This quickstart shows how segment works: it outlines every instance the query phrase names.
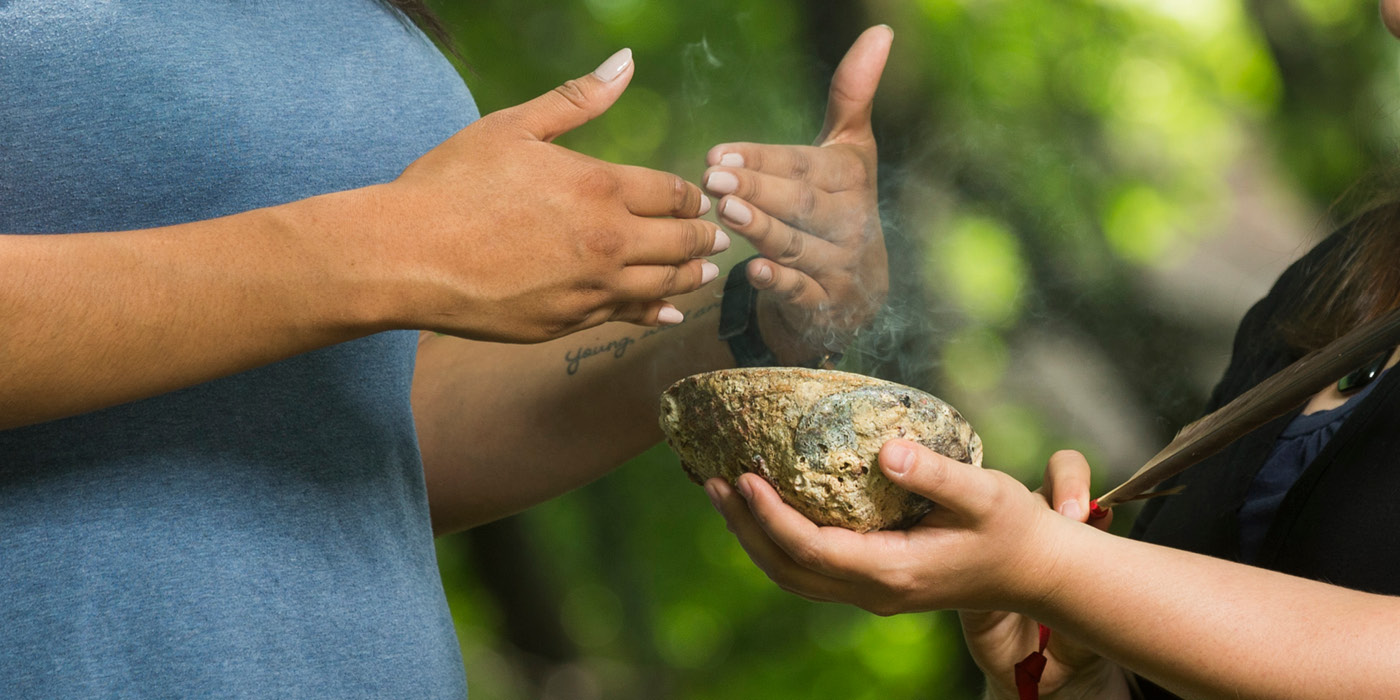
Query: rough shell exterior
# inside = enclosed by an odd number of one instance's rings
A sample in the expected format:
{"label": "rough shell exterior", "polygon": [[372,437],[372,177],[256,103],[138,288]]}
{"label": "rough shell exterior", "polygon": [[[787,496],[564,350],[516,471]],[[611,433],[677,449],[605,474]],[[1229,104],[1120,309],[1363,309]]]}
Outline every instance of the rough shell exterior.
{"label": "rough shell exterior", "polygon": [[954,459],[980,466],[983,452],[980,439],[955,409],[923,391],[873,378],[842,372],[789,368],[757,368],[719,371],[691,376],[674,384],[663,393],[660,423],[688,475],[698,484],[718,475],[733,483],[741,473],[754,472],[769,481],[785,501],[818,524],[843,526],[860,532],[910,526],[933,508],[930,502],[891,483],[878,468],[877,454],[884,442],[897,437],[913,440]]}

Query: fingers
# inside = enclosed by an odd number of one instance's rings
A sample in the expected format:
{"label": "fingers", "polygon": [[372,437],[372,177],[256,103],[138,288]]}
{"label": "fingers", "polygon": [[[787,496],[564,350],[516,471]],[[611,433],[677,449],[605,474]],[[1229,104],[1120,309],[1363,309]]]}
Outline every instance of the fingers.
{"label": "fingers", "polygon": [[496,118],[510,120],[541,141],[550,141],[602,114],[615,103],[625,89],[633,73],[633,63],[631,49],[622,49],[607,59],[591,74],[568,82],[541,96],[512,108],[498,112]]}
{"label": "fingers", "polygon": [[720,221],[752,243],[759,253],[781,264],[806,269],[817,269],[832,266],[843,257],[841,249],[837,245],[801,230],[773,216],[752,204],[734,196],[727,196],[720,201],[718,210]]}
{"label": "fingers", "polygon": [[719,269],[715,264],[705,260],[695,259],[680,265],[630,265],[620,272],[613,293],[613,301],[617,303],[640,302],[650,302],[694,291],[718,277]]}
{"label": "fingers", "polygon": [[586,327],[591,327],[604,322],[621,322],[650,327],[676,325],[684,321],[683,313],[669,302],[663,300],[647,302],[634,302],[619,304],[605,311],[600,311],[597,318],[587,320]]}
{"label": "fingers", "polygon": [[754,474],[744,474],[739,477],[740,488],[748,491],[748,506],[758,524],[766,535],[789,557],[801,567],[834,579],[845,581],[867,579],[870,573],[884,568],[878,560],[879,554],[866,544],[865,537],[853,531],[837,527],[819,527],[783,501],[767,482]]}
{"label": "fingers", "polygon": [[625,259],[628,265],[678,265],[692,259],[713,255],[728,249],[731,244],[730,238],[714,223],[699,219],[649,219],[636,222]]}
{"label": "fingers", "polygon": [[874,96],[893,41],[893,30],[885,24],[868,29],[859,36],[837,67],[831,84],[824,126],[816,142],[822,144],[834,141],[862,141],[872,138],[870,122]]}
{"label": "fingers", "polygon": [[763,173],[776,177],[806,181],[818,188],[830,192],[837,192],[870,184],[870,170],[855,150],[826,148],[813,146],[774,145],[740,142],[721,144],[714,147],[707,153],[707,166],[714,168],[726,168]]}
{"label": "fingers", "polygon": [[800,566],[767,535],[751,512],[747,501],[722,479],[712,479],[704,485],[710,498],[749,557],[766,575],[785,590],[815,600],[836,600],[840,582]]}
{"label": "fingers", "polygon": [[751,286],[758,290],[771,293],[781,301],[801,308],[816,309],[829,301],[827,291],[815,280],[804,272],[764,259],[757,259],[749,262],[747,271]]}
{"label": "fingers", "polygon": [[937,453],[920,444],[907,440],[897,439],[884,443],[879,454],[879,466],[893,482],[908,490],[921,495],[959,514],[970,515],[980,514],[991,504],[995,502],[998,485],[992,474],[978,467],[962,463]]}
{"label": "fingers", "polygon": [[680,266],[659,265],[629,266],[621,272],[605,303],[600,303],[567,332],[588,328],[610,321],[622,322],[645,326],[665,326],[676,325],[684,321],[683,314],[665,298],[694,291],[717,277],[719,270],[715,264],[704,260],[692,260]]}
{"label": "fingers", "polygon": [[756,208],[801,230],[841,233],[845,227],[830,224],[846,218],[839,202],[833,194],[805,181],[747,170],[723,168],[710,168],[703,179],[705,190],[717,196],[733,195]]}
{"label": "fingers", "polygon": [[712,204],[699,188],[676,175],[637,166],[616,166],[619,186],[625,204],[633,214],[646,217],[668,216],[686,218],[695,218],[703,215],[711,209]]}

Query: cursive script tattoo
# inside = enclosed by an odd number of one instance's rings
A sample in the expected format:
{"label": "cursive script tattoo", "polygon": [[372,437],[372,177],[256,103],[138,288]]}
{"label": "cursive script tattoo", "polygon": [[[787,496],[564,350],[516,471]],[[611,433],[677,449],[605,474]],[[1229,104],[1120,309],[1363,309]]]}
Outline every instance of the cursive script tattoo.
{"label": "cursive script tattoo", "polygon": [[[641,340],[671,329],[678,326],[661,326],[648,329],[638,336],[624,336],[601,345],[589,346],[580,346],[565,353],[566,373],[571,376],[577,373],[583,361],[591,357],[609,355],[616,359],[622,359],[630,347]],[[690,312],[681,324],[712,312],[720,307],[720,303],[717,302],[698,308]]]}
{"label": "cursive script tattoo", "polygon": [[580,347],[573,351],[566,353],[567,372],[570,376],[576,373],[582,360],[611,351],[614,358],[621,359],[625,354],[628,348],[638,340],[628,336],[610,342],[604,345],[589,347]]}

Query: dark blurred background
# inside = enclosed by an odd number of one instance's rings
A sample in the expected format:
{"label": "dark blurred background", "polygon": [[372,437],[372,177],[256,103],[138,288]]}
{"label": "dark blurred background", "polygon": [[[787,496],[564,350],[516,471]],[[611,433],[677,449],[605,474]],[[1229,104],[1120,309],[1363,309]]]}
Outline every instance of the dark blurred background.
{"label": "dark blurred background", "polygon": [[[887,22],[897,36],[874,113],[882,160],[881,189],[895,280],[889,310],[844,366],[922,387],[960,408],[984,438],[987,464],[1035,485],[1048,454],[1065,446],[1086,452],[1104,486],[1134,470],[1197,412],[1228,356],[1233,325],[1282,269],[1349,212],[1336,201],[1356,183],[1377,179],[1395,159],[1400,56],[1368,0],[900,0],[852,2],[627,0],[438,2],[432,2],[457,41],[463,74],[484,113],[516,104],[588,71],[620,46],[633,47],[638,68],[630,90],[608,114],[561,141],[596,157],[669,170],[697,181],[709,146],[726,141],[810,143],[820,125],[827,81],[840,56],[863,27]],[[785,595],[754,568],[663,445],[592,485],[519,516],[439,541],[439,553],[475,699],[974,698],[981,688],[950,613],[880,617]]]}

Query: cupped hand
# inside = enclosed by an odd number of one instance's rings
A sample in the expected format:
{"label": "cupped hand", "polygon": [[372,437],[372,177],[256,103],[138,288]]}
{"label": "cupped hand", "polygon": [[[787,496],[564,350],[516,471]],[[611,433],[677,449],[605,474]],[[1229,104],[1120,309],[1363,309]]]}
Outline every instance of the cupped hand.
{"label": "cupped hand", "polygon": [[737,490],[717,478],[705,484],[730,527],[755,563],[781,587],[809,598],[850,603],[879,614],[946,609],[1018,609],[1048,594],[1058,572],[1057,539],[1070,524],[1047,507],[1044,498],[1003,473],[956,462],[910,440],[886,442],[879,454],[880,468],[895,484],[935,501],[935,508],[911,529],[858,533],[843,528],[818,526],[783,502],[773,488],[756,474],[743,474],[737,481]]}
{"label": "cupped hand", "polygon": [[[818,526],[786,504],[766,481],[753,474],[743,474],[734,489],[721,478],[708,481],[705,489],[752,560],[781,588],[810,599],[852,604],[881,615],[940,609],[986,611],[1031,609],[1071,579],[1073,567],[1059,559],[1058,544],[1082,526],[1048,508],[1054,502],[1064,510],[1081,507],[1081,522],[1088,516],[1088,468],[1075,453],[1058,453],[1047,473],[1049,488],[1033,493],[1007,474],[960,463],[907,440],[892,440],[880,450],[879,467],[894,483],[936,502],[933,510],[911,529],[857,533],[843,528]],[[1015,697],[1013,666],[1036,648],[1037,624],[1024,615],[1001,612],[964,612],[969,648],[990,679],[989,689]],[[1123,682],[1116,669],[1062,635],[1053,635],[1047,653],[1051,662],[1041,683],[1045,691],[1106,687]]]}
{"label": "cupped hand", "polygon": [[697,187],[672,174],[603,162],[553,144],[552,140],[602,114],[619,98],[634,72],[630,52],[624,49],[593,72],[526,103],[485,116],[417,160],[383,190],[384,218],[398,221],[394,239],[383,243],[381,253],[406,264],[415,287],[405,325],[478,339],[517,342],[543,341],[608,321],[654,325],[680,322],[680,313],[663,298],[695,290],[716,277],[719,269],[701,258],[727,248],[729,239],[712,223],[698,219],[711,205]]}
{"label": "cupped hand", "polygon": [[752,285],[760,290],[758,319],[764,339],[784,364],[805,364],[824,355],[841,351],[882,306],[888,290],[888,265],[878,206],[876,142],[871,127],[872,102],[894,37],[889,27],[879,26],[866,30],[855,42],[834,73],[823,130],[813,146],[783,146],[748,143],[723,144],[710,149],[704,183],[707,190],[721,198],[717,207],[721,222],[753,244],[763,257],[749,262],[747,272]]}

